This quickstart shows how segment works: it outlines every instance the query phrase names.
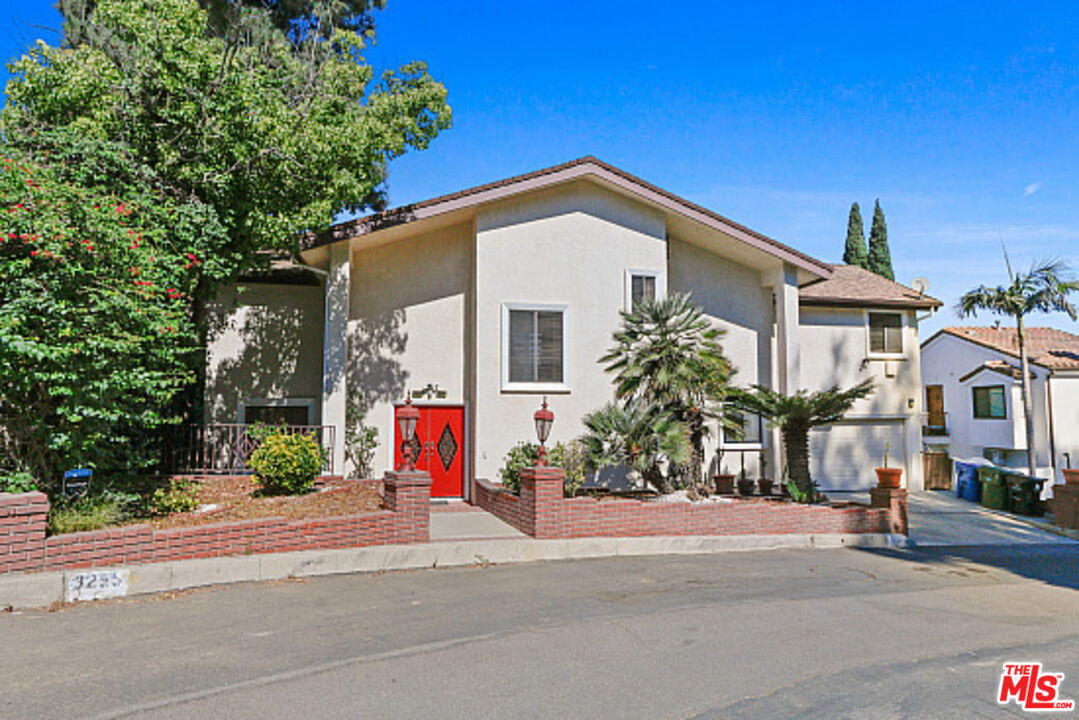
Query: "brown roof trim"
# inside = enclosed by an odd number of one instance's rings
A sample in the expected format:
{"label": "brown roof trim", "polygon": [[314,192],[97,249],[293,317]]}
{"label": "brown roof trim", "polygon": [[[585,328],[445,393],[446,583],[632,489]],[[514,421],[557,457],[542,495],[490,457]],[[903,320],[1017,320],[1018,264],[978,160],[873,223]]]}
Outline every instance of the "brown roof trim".
{"label": "brown roof trim", "polygon": [[[1009,369],[994,366],[987,364],[982,364],[967,374],[959,378],[958,382],[962,383],[984,371],[994,372],[1004,376],[1016,382],[1020,381],[1020,370],[1009,365]],[[1037,379],[1036,373],[1030,372],[1031,379]],[[986,361],[990,363],[995,361]]]}
{"label": "brown roof trim", "polygon": [[806,306],[850,307],[865,308],[882,307],[893,308],[926,309],[933,309],[944,305],[941,301],[935,299],[915,300],[861,299],[838,297],[833,298],[823,297],[814,297],[810,298],[800,298],[799,303]]}
{"label": "brown roof trim", "polygon": [[829,278],[833,272],[830,265],[643,180],[591,156],[586,156],[569,162],[418,202],[336,225],[321,235],[309,235],[301,240],[301,247],[306,250],[375,231],[504,198],[590,175],[596,176],[625,190],[726,234],[817,275]]}
{"label": "brown roof trim", "polygon": [[[954,332],[952,328],[947,327],[939,330],[921,344],[923,349],[941,335],[945,334],[958,339],[966,341],[984,348],[989,349],[1014,358],[1020,358],[1020,354],[1011,352],[989,343],[983,342],[975,338]],[[1029,364],[1038,366],[1052,371],[1053,369],[1028,357]]]}

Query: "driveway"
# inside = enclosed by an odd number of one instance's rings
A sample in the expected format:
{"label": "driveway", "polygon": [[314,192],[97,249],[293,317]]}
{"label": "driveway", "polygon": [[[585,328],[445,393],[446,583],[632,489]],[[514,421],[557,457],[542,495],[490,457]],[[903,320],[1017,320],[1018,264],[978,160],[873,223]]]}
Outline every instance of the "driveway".
{"label": "driveway", "polygon": [[[919,547],[1036,544],[1062,544],[1077,545],[1075,541],[1037,527],[1026,521],[1005,514],[984,509],[978,504],[957,498],[950,491],[924,491],[910,493],[908,504],[910,539]],[[850,499],[869,503],[868,493],[850,493]],[[830,497],[839,499],[842,494],[829,492]]]}

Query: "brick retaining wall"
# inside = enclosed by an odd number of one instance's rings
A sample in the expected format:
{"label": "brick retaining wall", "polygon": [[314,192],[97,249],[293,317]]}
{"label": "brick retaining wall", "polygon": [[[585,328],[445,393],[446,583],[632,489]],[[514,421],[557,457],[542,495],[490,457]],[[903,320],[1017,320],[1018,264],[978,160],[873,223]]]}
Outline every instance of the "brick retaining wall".
{"label": "brick retaining wall", "polygon": [[353,515],[296,520],[274,517],[168,529],[155,529],[148,525],[137,525],[45,537],[45,520],[49,505],[47,497],[39,492],[16,495],[0,494],[0,572],[89,567],[233,555],[387,544],[405,544],[429,541],[429,517],[430,477],[422,473],[405,474],[387,473],[384,480],[386,509]]}
{"label": "brick retaining wall", "polygon": [[485,480],[477,481],[476,503],[526,534],[539,538],[616,537],[668,535],[720,535],[818,533],[906,533],[906,490],[874,492],[873,507],[854,504],[837,507],[822,505],[805,505],[762,498],[737,499],[724,503],[675,503],[647,502],[628,498],[563,497],[562,486],[563,474],[559,468],[527,468],[521,471],[521,487],[519,496]]}

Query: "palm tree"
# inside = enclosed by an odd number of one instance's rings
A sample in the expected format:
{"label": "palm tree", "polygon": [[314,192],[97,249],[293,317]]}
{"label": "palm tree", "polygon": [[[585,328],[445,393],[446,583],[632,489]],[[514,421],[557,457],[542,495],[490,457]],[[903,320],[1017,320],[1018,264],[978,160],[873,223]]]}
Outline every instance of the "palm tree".
{"label": "palm tree", "polygon": [[662,493],[672,492],[673,488],[659,466],[664,456],[673,463],[684,462],[690,457],[691,449],[684,426],[673,420],[654,405],[641,401],[631,401],[623,405],[609,403],[599,410],[589,414],[582,420],[587,431],[581,439],[587,463],[592,469],[612,465],[624,465],[640,473],[643,479]]}
{"label": "palm tree", "polygon": [[1065,312],[1074,322],[1078,312],[1068,299],[1070,294],[1079,290],[1079,283],[1073,279],[1069,266],[1064,262],[1052,260],[1033,263],[1027,273],[1014,273],[1006,252],[1005,257],[1010,283],[994,287],[980,286],[964,294],[957,303],[956,310],[960,317],[974,316],[981,310],[1014,318],[1020,357],[1021,387],[1024,411],[1029,475],[1035,477],[1036,463],[1034,448],[1034,426],[1028,358],[1024,334],[1024,317],[1035,312]]}
{"label": "palm tree", "polygon": [[873,380],[867,379],[850,389],[842,390],[836,385],[827,390],[813,393],[803,390],[791,395],[785,395],[758,385],[753,386],[752,390],[732,390],[732,396],[739,408],[756,413],[769,420],[771,425],[780,429],[786,456],[787,471],[798,492],[797,496],[804,498],[811,503],[820,497],[811,476],[809,462],[809,431],[814,427],[830,424],[840,420],[856,401],[871,394],[874,389]]}
{"label": "palm tree", "polygon": [[703,443],[708,434],[706,419],[720,417],[714,409],[723,398],[734,369],[724,355],[719,341],[724,332],[714,326],[686,294],[672,294],[662,299],[638,303],[631,311],[622,313],[622,328],[612,336],[616,344],[599,362],[608,363],[605,371],[615,373],[616,397],[626,402],[638,400],[655,406],[672,420],[684,426],[693,450],[692,462],[682,470],[692,485],[699,484],[704,458]]}

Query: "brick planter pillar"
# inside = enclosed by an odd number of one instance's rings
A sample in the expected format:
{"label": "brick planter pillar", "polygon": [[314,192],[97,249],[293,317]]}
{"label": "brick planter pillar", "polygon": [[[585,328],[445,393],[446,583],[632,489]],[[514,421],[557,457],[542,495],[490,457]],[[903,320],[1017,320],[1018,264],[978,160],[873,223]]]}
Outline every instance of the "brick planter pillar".
{"label": "brick planter pillar", "polygon": [[872,508],[888,509],[890,515],[889,526],[889,532],[908,536],[908,493],[906,489],[898,488],[887,488],[875,487],[870,490]]}
{"label": "brick planter pillar", "polygon": [[40,569],[44,564],[45,548],[46,516],[50,507],[47,495],[37,491],[20,494],[0,493],[0,572],[18,571]]}
{"label": "brick planter pillar", "polygon": [[548,538],[559,537],[563,530],[560,526],[561,517],[560,506],[563,500],[564,472],[562,468],[529,466],[520,470],[520,511],[525,524],[531,528],[531,532],[525,529],[526,533],[536,538]]}
{"label": "brick planter pillar", "polygon": [[1059,485],[1052,486],[1053,496],[1050,502],[1053,515],[1053,524],[1063,528],[1079,529],[1079,485],[1075,484]]}
{"label": "brick planter pillar", "polygon": [[431,477],[426,473],[417,471],[411,472],[399,472],[387,471],[384,478],[386,508],[395,514],[395,541],[401,543],[429,542],[430,506],[430,495]]}

